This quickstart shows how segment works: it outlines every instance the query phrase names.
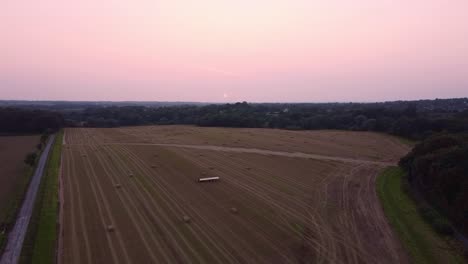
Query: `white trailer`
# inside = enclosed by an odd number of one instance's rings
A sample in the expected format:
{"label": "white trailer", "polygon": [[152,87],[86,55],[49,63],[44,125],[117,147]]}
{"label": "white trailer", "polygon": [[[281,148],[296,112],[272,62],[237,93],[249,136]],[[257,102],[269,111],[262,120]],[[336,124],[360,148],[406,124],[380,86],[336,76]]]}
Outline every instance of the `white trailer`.
{"label": "white trailer", "polygon": [[197,181],[202,182],[217,181],[221,178],[219,177],[215,176],[217,177],[209,177],[199,178],[199,180]]}

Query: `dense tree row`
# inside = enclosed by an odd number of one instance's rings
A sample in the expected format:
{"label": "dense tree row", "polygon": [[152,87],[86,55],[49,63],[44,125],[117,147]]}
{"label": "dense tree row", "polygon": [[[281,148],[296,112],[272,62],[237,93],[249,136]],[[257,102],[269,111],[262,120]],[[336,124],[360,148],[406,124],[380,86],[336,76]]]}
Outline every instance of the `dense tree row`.
{"label": "dense tree row", "polygon": [[[448,134],[431,136],[417,145],[408,155],[401,159],[400,166],[407,170],[409,181],[411,185],[421,191],[425,198],[452,221],[465,235],[468,235],[468,133],[460,134]],[[435,227],[444,228],[439,222]]]}
{"label": "dense tree row", "polygon": [[15,108],[0,108],[0,133],[44,133],[50,131],[54,131],[64,126],[64,120],[62,114],[55,112],[40,110],[30,110]]}
{"label": "dense tree row", "polygon": [[421,139],[438,132],[457,132],[468,131],[468,100],[454,108],[447,104],[442,104],[447,107],[438,108],[434,106],[441,104],[434,99],[432,106],[427,102],[421,105],[415,102],[374,103],[373,104],[355,103],[299,104],[250,104],[246,103],[224,104],[217,104],[202,106],[189,106],[152,107],[136,106],[89,108],[83,111],[70,111],[64,112],[69,124],[73,125],[97,127],[106,127],[153,124],[192,124],[202,126],[237,127],[256,127],[311,130],[312,129],[330,129],[376,131],[414,139]]}

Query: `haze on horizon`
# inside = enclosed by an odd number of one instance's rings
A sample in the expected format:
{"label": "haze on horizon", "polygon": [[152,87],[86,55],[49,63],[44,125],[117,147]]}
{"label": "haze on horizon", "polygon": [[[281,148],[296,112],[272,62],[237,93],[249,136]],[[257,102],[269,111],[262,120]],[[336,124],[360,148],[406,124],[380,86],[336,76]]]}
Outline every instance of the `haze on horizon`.
{"label": "haze on horizon", "polygon": [[92,1],[49,0],[35,1],[18,0],[0,2],[0,35],[0,99],[48,100],[179,101],[227,102],[240,101],[273,102],[366,101],[380,101],[406,99],[468,97],[468,1],[462,0],[372,0],[350,1],[336,0],[282,1],[268,0],[246,1],[206,0],[202,1],[138,0],[114,0]]}

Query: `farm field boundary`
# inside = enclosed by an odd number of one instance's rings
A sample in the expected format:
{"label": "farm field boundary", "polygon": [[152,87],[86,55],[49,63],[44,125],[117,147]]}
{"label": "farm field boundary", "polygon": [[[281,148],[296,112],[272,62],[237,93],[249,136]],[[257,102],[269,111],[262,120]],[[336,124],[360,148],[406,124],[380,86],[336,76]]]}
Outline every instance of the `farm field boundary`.
{"label": "farm field boundary", "polygon": [[448,240],[437,234],[427,222],[421,216],[416,204],[402,188],[402,183],[404,175],[404,171],[397,167],[388,167],[377,177],[377,191],[387,217],[391,225],[398,235],[405,248],[409,253],[413,262],[417,264],[421,263],[464,263],[463,259],[454,250],[448,243]]}
{"label": "farm field boundary", "polygon": [[57,136],[48,159],[46,167],[37,198],[34,207],[33,215],[32,215],[21,254],[20,263],[55,263],[56,254],[58,203],[58,176],[60,165],[63,132],[60,132]]}

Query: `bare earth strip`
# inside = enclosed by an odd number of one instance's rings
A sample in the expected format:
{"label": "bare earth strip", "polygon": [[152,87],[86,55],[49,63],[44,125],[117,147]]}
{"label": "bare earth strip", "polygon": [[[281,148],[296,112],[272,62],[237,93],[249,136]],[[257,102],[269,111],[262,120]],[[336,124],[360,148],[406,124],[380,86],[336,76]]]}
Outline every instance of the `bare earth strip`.
{"label": "bare earth strip", "polygon": [[[375,191],[375,178],[382,168],[395,162],[408,149],[397,141],[369,133],[351,133],[349,139],[342,132],[292,133],[277,130],[259,131],[258,142],[254,130],[207,129],[196,128],[172,126],[169,131],[164,127],[148,127],[105,129],[67,129],[63,172],[64,204],[61,243],[63,252],[59,255],[63,263],[204,263],[407,263],[408,259],[385,219]],[[199,184],[197,179],[205,176],[219,176],[221,180],[215,183]],[[298,146],[306,140],[307,147]],[[321,139],[330,139],[326,144]]]}

